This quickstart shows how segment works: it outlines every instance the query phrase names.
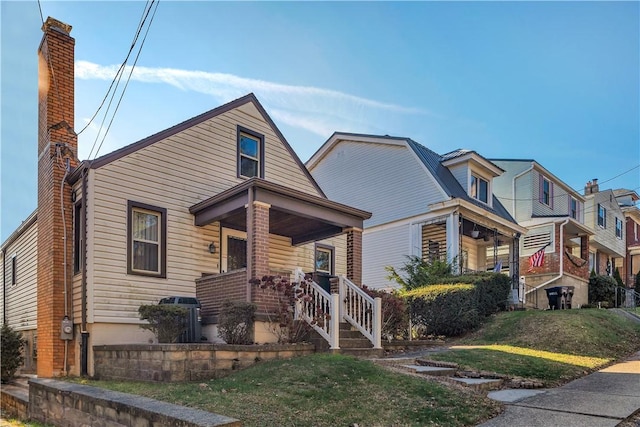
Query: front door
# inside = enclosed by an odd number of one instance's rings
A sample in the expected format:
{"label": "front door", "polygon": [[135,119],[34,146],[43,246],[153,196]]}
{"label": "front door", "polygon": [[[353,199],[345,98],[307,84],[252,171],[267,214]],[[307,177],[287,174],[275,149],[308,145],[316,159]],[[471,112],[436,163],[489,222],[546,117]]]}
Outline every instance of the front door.
{"label": "front door", "polygon": [[246,232],[230,229],[223,229],[222,232],[221,267],[222,265],[221,272],[228,272],[248,267],[247,266],[247,243]]}

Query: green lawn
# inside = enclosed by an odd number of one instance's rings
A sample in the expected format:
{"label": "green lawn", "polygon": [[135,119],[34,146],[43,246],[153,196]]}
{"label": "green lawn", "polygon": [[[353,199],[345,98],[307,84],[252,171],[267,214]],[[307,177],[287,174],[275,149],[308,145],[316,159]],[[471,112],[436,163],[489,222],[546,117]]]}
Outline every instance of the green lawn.
{"label": "green lawn", "polygon": [[226,378],[208,381],[204,383],[167,383],[162,385],[136,382],[81,382],[115,390],[147,396],[240,419],[244,426],[349,426],[356,423],[362,426],[472,426],[496,414],[501,409],[499,404],[474,393],[462,391],[419,378],[395,374],[368,361],[340,355],[317,354],[293,359],[260,363]]}
{"label": "green lawn", "polygon": [[630,354],[640,348],[640,326],[608,310],[587,309],[581,310],[539,311],[522,311],[499,314],[480,331],[460,341],[449,352],[433,355],[433,359],[455,362],[469,369],[490,371],[508,375],[542,380],[546,386],[554,386],[583,375]]}

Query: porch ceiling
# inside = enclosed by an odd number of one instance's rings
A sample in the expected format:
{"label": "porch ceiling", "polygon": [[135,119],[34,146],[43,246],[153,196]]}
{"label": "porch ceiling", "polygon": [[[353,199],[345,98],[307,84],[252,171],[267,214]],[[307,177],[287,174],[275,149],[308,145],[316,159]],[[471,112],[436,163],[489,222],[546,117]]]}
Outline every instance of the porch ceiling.
{"label": "porch ceiling", "polygon": [[250,200],[269,204],[269,233],[289,237],[294,245],[322,239],[342,233],[344,229],[355,227],[362,229],[364,220],[371,217],[370,213],[303,192],[257,178],[253,178],[189,208],[195,219],[195,225],[202,226],[218,221],[225,227],[246,231],[246,207]]}

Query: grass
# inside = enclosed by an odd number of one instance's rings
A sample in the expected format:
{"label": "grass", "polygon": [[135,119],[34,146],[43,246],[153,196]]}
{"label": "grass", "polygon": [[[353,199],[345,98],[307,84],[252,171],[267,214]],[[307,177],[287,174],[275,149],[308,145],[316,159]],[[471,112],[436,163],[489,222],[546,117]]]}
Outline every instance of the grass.
{"label": "grass", "polygon": [[285,426],[346,426],[356,424],[370,426],[465,426],[474,425],[496,414],[499,410],[499,405],[485,397],[414,377],[395,374],[367,361],[339,355],[315,354],[293,359],[261,363],[228,377],[201,383],[170,383],[162,385],[134,382],[81,381],[88,384],[149,397],[240,419],[245,427],[270,425]]}
{"label": "grass", "polygon": [[588,373],[626,356],[640,348],[640,326],[606,310],[585,310],[537,311],[523,311],[503,313],[497,316],[481,330],[460,341],[448,352],[434,355],[432,359],[455,362],[469,369],[490,371],[508,375],[541,380],[547,386],[554,386]]}

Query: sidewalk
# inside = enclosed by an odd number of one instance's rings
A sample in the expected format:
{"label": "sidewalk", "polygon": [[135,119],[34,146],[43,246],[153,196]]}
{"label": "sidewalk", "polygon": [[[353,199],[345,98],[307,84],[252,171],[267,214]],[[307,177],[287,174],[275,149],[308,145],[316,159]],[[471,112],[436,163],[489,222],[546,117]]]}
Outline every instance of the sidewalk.
{"label": "sidewalk", "polygon": [[504,402],[507,409],[501,414],[477,427],[522,427],[551,426],[584,427],[611,427],[616,426],[640,408],[640,351],[626,361],[618,363],[557,388],[542,390],[524,390],[520,389],[502,390],[489,393],[490,398]]}

